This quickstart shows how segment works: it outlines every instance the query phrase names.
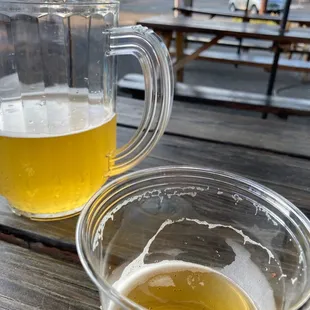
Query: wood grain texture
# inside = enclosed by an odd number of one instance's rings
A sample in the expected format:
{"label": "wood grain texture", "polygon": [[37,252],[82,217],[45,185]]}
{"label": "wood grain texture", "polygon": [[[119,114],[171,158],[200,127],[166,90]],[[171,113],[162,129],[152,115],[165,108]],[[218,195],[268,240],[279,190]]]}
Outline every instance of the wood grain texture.
{"label": "wood grain texture", "polygon": [[[271,120],[267,122],[251,116],[224,114],[212,111],[207,106],[176,104],[172,115],[172,119],[165,135],[151,154],[136,169],[178,164],[206,166],[230,171],[241,174],[257,181],[273,189],[292,201],[310,217],[310,190],[309,185],[310,173],[309,160],[287,155],[286,151],[292,149],[295,142],[295,149],[309,145],[302,139],[307,138],[306,125],[298,125]],[[99,305],[97,292],[79,266],[58,261],[48,257],[39,255],[23,248],[0,243],[0,309],[66,309],[95,309]],[[75,229],[77,217],[57,222],[33,222],[12,214],[4,200],[0,200],[0,232],[6,236],[10,234],[26,241],[24,245],[36,250],[37,243],[75,253]],[[118,141],[120,145],[126,143],[133,134],[142,114],[143,102],[123,99],[118,106],[119,116]],[[305,156],[309,156],[308,150],[304,149]],[[283,142],[292,143],[288,145]]]}
{"label": "wood grain texture", "polygon": [[[241,115],[237,113],[231,114],[232,110],[214,111],[202,103],[190,104],[183,102],[175,102],[173,108],[171,118],[166,131],[166,134],[180,135],[192,138],[243,146],[280,153],[310,158],[310,145],[309,128],[308,124],[302,124],[298,118],[287,122],[277,119],[262,120],[258,115]],[[138,126],[142,116],[144,104],[140,101],[127,98],[121,98],[118,103],[118,124],[135,127]]]}
{"label": "wood grain texture", "polygon": [[[86,274],[80,265],[66,263],[62,261],[56,260],[44,255],[37,254],[27,249],[5,243],[0,241],[0,310],[30,310],[34,309],[41,310],[86,310],[99,309],[99,298],[97,290],[87,277]],[[302,310],[308,310],[310,305],[306,305]]]}
{"label": "wood grain texture", "polygon": [[238,38],[250,38],[264,40],[270,40],[281,43],[310,43],[310,31],[307,29],[291,29],[282,36],[279,35],[279,26],[273,26],[260,24],[242,23],[217,21],[195,20],[189,17],[157,16],[139,21],[139,24],[156,30],[167,31],[177,31],[187,33],[202,33],[207,34],[231,36]]}
{"label": "wood grain texture", "polygon": [[99,309],[99,297],[96,289],[89,279],[80,265],[71,264],[56,260],[44,255],[37,254],[27,249],[1,242],[0,243],[0,309],[13,310],[28,310],[32,309],[53,310],[84,310]]}
{"label": "wood grain texture", "polygon": [[[309,160],[289,156],[276,154],[269,152],[255,150],[243,147],[179,137],[175,136],[165,135],[161,140],[159,144],[154,150],[136,169],[155,167],[163,165],[184,165],[205,166],[234,172],[250,178],[263,184],[283,195],[294,203],[310,217],[310,190],[309,186],[310,172]],[[70,251],[75,251],[75,232],[76,218],[61,221],[42,223],[44,222],[33,222],[12,214],[3,201],[0,204],[0,232],[16,235],[20,238],[26,239],[30,242],[41,242],[47,245]],[[135,130],[120,127],[118,134],[119,143],[123,143],[129,140]]]}

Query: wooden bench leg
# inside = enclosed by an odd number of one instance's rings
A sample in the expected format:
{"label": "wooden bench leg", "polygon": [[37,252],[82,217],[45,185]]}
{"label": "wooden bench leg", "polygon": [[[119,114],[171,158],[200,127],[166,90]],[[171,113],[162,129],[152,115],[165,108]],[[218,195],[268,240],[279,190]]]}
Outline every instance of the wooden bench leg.
{"label": "wooden bench leg", "polygon": [[173,36],[173,33],[170,31],[156,31],[156,34],[161,37],[168,49],[169,50],[170,48]]}
{"label": "wooden bench leg", "polygon": [[[177,32],[176,35],[176,62],[180,61],[184,56],[184,36],[183,32]],[[183,82],[184,76],[184,70],[185,69],[181,68],[177,71],[176,77],[178,82]]]}
{"label": "wooden bench leg", "polygon": [[[308,72],[304,72],[302,75],[302,80],[303,82],[307,82],[309,79],[309,74]],[[310,60],[310,54],[308,53],[307,53],[303,55],[303,59],[305,62],[309,62]]]}
{"label": "wooden bench leg", "polygon": [[170,49],[173,36],[173,32],[163,32],[163,39],[168,50]]}

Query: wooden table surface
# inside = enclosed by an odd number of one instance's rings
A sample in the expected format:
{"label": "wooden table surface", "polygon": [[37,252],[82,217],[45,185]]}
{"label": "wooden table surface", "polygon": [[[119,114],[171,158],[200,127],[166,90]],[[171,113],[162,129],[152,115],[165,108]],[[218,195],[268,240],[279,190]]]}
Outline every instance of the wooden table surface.
{"label": "wooden table surface", "polygon": [[279,26],[274,26],[262,24],[241,23],[233,22],[227,22],[211,20],[195,20],[190,17],[178,16],[180,17],[166,16],[156,16],[144,19],[138,22],[142,25],[160,31],[175,31],[189,33],[194,33],[219,35],[230,36],[238,38],[248,38],[264,40],[269,40],[280,43],[310,43],[310,31],[307,29],[291,29],[285,32],[284,36],[279,36]]}
{"label": "wooden table surface", "polygon": [[[235,111],[224,108],[220,110],[199,103],[193,104],[176,102],[174,106],[171,120],[165,134],[153,151],[136,169],[166,165],[180,164],[205,166],[229,171],[244,175],[269,187],[288,198],[310,217],[310,141],[309,128],[310,120],[304,118],[292,117],[285,121],[278,119],[261,120],[259,113]],[[77,217],[61,221],[49,222],[35,222],[13,215],[7,206],[5,200],[0,198],[0,260],[0,309],[71,309],[98,309],[99,303],[98,294],[79,264],[74,239]],[[138,124],[143,110],[143,102],[124,98],[118,98],[118,143],[122,144],[129,140]]]}

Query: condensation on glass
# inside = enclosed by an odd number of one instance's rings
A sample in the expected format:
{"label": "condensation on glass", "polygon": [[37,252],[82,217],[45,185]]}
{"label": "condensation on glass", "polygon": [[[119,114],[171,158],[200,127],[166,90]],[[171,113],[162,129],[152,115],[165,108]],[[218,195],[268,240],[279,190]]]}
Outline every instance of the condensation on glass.
{"label": "condensation on glass", "polygon": [[[119,1],[95,1],[89,2],[69,1],[1,1],[0,7],[0,194],[8,199],[14,212],[32,218],[43,219],[65,217],[78,212],[94,192],[101,187],[110,176],[121,173],[135,165],[149,153],[164,131],[171,112],[173,85],[171,60],[166,47],[154,32],[140,26],[118,27]],[[138,58],[143,70],[146,85],[145,100],[145,111],[140,125],[130,142],[120,149],[116,149],[116,87],[117,83],[116,60],[117,55],[132,55]]]}

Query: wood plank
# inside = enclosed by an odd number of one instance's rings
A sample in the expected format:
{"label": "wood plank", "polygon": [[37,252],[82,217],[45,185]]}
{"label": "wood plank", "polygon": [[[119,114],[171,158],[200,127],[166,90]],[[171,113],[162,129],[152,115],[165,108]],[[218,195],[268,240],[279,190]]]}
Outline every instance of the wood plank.
{"label": "wood plank", "polygon": [[[175,83],[175,99],[181,101],[219,105],[231,108],[250,110],[260,112],[265,112],[277,114],[280,112],[286,113],[288,115],[310,115],[310,104],[309,100],[277,96],[267,97],[266,95],[247,92],[234,91],[221,88],[207,87],[205,86],[189,85],[182,83]],[[144,79],[142,75],[136,74],[128,74],[121,80],[118,83],[121,90],[135,95],[139,99],[144,97]]]}
{"label": "wood plank", "polygon": [[261,24],[241,23],[231,22],[196,20],[187,17],[159,16],[156,16],[139,21],[139,24],[156,30],[171,31],[177,31],[187,33],[199,33],[230,36],[238,38],[250,38],[264,40],[270,40],[281,43],[310,43],[310,31],[307,29],[291,29],[282,36],[279,35],[279,27]]}
{"label": "wood plank", "polygon": [[[251,49],[260,50],[270,51],[273,49],[272,42],[268,41],[264,41],[255,39],[243,39],[242,42],[242,49],[247,50]],[[206,43],[210,42],[212,38],[208,35],[191,34],[186,37],[186,42],[195,43]],[[218,41],[217,45],[221,46],[230,47],[239,47],[240,41],[235,38],[231,37],[226,37]],[[305,54],[310,53],[303,49],[302,45],[296,44],[298,45],[286,46],[285,53]]]}
{"label": "wood plank", "polygon": [[[299,124],[298,121],[292,122],[286,122],[276,119],[266,121],[259,117],[244,115],[240,115],[236,113],[232,116],[229,110],[225,110],[221,112],[211,110],[203,104],[191,104],[184,102],[175,102],[170,121],[166,130],[166,134],[171,134],[209,141],[225,143],[280,153],[310,158],[310,144],[304,142],[309,140],[309,126],[306,124]],[[137,127],[142,117],[144,105],[142,101],[126,98],[120,98],[118,104],[118,121],[119,125]]]}
{"label": "wood plank", "polygon": [[[238,173],[257,181],[269,187],[283,195],[294,203],[299,207],[310,217],[310,190],[309,186],[310,172],[309,160],[282,155],[224,144],[186,138],[168,135],[164,135],[159,144],[154,150],[135,170],[152,167],[157,167],[163,165],[183,165],[206,166]],[[0,232],[7,234],[12,234],[24,239],[31,245],[32,242],[40,242],[48,246],[52,246],[64,250],[75,251],[75,228],[77,217],[66,220],[51,222],[32,222],[26,219],[13,215],[2,199],[0,202]],[[120,144],[129,140],[135,130],[132,129],[119,127],[118,137]]]}
{"label": "wood plank", "polygon": [[99,309],[99,296],[97,291],[80,265],[71,264],[51,258],[47,256],[38,254],[24,248],[16,246],[0,241],[0,309],[15,310],[28,310],[32,309],[53,310],[84,310]]}
{"label": "wood plank", "polygon": [[[249,39],[246,39],[242,41],[242,48],[247,49],[269,50],[269,52],[272,48],[272,43],[269,41],[265,41]],[[186,41],[192,43],[206,43],[210,42],[212,38],[211,37],[206,35],[193,34],[186,37]],[[239,40],[238,40],[233,37],[224,37],[226,38],[220,40],[217,44],[218,45],[230,47],[238,47],[240,44]],[[300,53],[302,51],[296,50],[296,52]]]}
{"label": "wood plank", "polygon": [[[225,52],[211,51],[207,50],[199,53],[195,59],[210,60],[208,61],[232,64],[245,65],[255,67],[262,68],[270,70],[273,63],[273,56],[260,56],[247,53],[237,54],[238,53]],[[278,69],[281,70],[296,72],[310,72],[310,62],[302,60],[295,59],[279,58]],[[192,55],[196,50],[189,48],[184,50],[184,55]],[[171,47],[170,51],[173,56],[175,54],[175,50]]]}

